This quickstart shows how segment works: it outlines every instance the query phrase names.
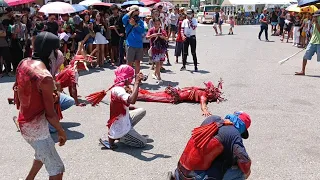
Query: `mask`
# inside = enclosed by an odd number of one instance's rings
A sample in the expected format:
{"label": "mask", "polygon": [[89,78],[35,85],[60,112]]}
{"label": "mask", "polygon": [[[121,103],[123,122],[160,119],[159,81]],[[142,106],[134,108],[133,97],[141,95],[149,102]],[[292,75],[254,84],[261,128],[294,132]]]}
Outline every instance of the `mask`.
{"label": "mask", "polygon": [[64,58],[63,53],[59,50],[53,50],[50,55],[49,57],[50,63],[50,68],[51,66],[50,72],[52,76],[55,76],[58,71],[58,70],[63,63],[64,62]]}

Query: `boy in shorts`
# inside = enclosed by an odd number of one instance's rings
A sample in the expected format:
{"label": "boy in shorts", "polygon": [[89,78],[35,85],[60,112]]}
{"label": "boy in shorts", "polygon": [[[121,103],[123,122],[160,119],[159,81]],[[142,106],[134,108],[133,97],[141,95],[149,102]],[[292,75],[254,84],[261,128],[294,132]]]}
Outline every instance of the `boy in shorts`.
{"label": "boy in shorts", "polygon": [[295,75],[305,75],[305,69],[307,64],[307,60],[311,60],[315,52],[316,54],[317,52],[317,61],[320,62],[320,20],[319,18],[320,14],[320,10],[317,10],[313,16],[313,33],[310,42],[307,47],[306,50],[306,52],[303,58],[302,68],[301,72],[296,72]]}

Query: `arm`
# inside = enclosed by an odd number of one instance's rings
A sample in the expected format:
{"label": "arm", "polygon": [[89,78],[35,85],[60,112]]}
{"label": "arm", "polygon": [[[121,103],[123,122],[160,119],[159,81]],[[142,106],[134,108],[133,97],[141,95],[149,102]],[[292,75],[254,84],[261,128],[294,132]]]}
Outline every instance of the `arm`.
{"label": "arm", "polygon": [[129,16],[128,14],[125,14],[122,19],[122,23],[126,26],[128,24]]}
{"label": "arm", "polygon": [[75,100],[75,104],[76,106],[80,106],[81,107],[86,105],[84,103],[80,103],[78,99],[77,88],[75,83],[71,83],[73,84],[67,88],[69,88],[69,93],[74,100]]}
{"label": "arm", "polygon": [[242,141],[242,138],[239,136],[237,140],[235,142],[233,146],[233,155],[234,157],[237,161],[238,166],[243,173],[244,173],[246,179],[247,178],[248,178],[251,172],[250,168],[251,166],[251,161],[247,153]]}
{"label": "arm", "polygon": [[203,96],[201,96],[200,99],[200,104],[202,112],[202,115],[206,117],[210,116],[212,114],[208,111],[207,102],[207,97]]}
{"label": "arm", "polygon": [[143,21],[141,19],[134,27],[134,29],[140,33],[144,33],[145,32],[144,25]]}
{"label": "arm", "polygon": [[135,103],[137,99],[139,90],[139,86],[141,82],[142,78],[143,80],[143,75],[144,74],[140,73],[136,75],[135,83],[134,84],[132,93],[129,97],[127,101],[130,104],[135,104]]}
{"label": "arm", "polygon": [[315,19],[315,25],[318,31],[319,33],[320,31],[320,27],[317,16]]}
{"label": "arm", "polygon": [[42,98],[44,99],[45,115],[48,121],[58,132],[59,145],[62,146],[65,144],[66,140],[66,135],[60,124],[58,115],[57,114],[55,111],[54,106],[54,100],[53,96],[54,90],[53,92],[54,86],[54,82],[52,78],[53,77],[47,77],[43,79],[40,85],[41,92],[42,94]]}

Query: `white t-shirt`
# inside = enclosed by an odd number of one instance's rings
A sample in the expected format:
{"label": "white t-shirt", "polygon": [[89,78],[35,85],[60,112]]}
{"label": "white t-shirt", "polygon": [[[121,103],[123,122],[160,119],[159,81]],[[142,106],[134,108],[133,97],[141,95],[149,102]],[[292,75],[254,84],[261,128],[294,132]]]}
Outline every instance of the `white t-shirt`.
{"label": "white t-shirt", "polygon": [[[196,35],[196,29],[194,29],[191,27],[189,19],[185,19],[184,21],[183,19],[182,26],[180,27],[184,28],[184,34],[187,36],[185,37],[189,37],[195,35]],[[197,27],[197,20],[194,18],[193,17],[191,21],[193,25],[193,26]]]}
{"label": "white t-shirt", "polygon": [[[118,118],[111,126],[109,130],[109,137],[113,139],[118,139],[122,137],[127,134],[130,130],[131,128],[131,124],[129,112],[129,106],[125,105],[124,106],[126,113],[127,114],[118,116]],[[131,95],[127,93],[123,87],[113,87],[110,94],[116,96],[121,99],[126,103],[129,97]]]}

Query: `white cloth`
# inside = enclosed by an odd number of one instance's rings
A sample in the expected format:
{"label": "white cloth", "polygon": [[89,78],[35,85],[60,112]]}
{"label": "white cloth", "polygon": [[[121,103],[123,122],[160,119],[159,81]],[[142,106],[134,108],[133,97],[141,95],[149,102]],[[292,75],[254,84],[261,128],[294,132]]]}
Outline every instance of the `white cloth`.
{"label": "white cloth", "polygon": [[[195,35],[196,35],[196,29],[193,29],[190,24],[190,21],[187,19],[185,19],[184,21],[183,19],[182,26],[180,27],[184,28],[184,34],[188,37]],[[197,27],[198,23],[196,18],[192,18],[192,21],[191,21],[193,25],[193,26]]]}
{"label": "white cloth", "polygon": [[[109,130],[109,137],[113,139],[118,139],[122,137],[127,134],[130,130],[131,128],[131,124],[129,112],[129,106],[124,105],[125,111],[126,109],[126,114],[124,115],[120,115],[116,121],[114,121]],[[128,98],[129,98],[130,94],[127,93],[123,87],[113,87],[111,91],[111,96],[116,96],[126,102],[127,102]]]}
{"label": "white cloth", "polygon": [[294,26],[293,29],[293,43],[294,45],[298,45],[299,44],[300,32],[299,31],[300,27],[296,26]]}
{"label": "white cloth", "polygon": [[97,45],[101,44],[99,45],[104,44],[108,44],[109,43],[107,39],[99,32],[97,32],[95,36],[95,40],[94,40],[93,44],[99,44]]}
{"label": "white cloth", "polygon": [[46,118],[44,112],[43,114],[38,116],[33,120],[31,122],[19,124],[21,131],[21,133],[24,139],[29,142],[33,142],[35,141],[47,139],[50,135],[49,131],[48,122]]}

